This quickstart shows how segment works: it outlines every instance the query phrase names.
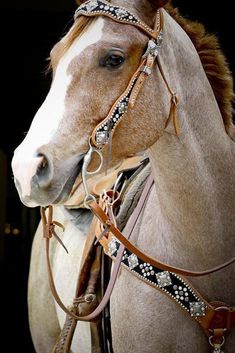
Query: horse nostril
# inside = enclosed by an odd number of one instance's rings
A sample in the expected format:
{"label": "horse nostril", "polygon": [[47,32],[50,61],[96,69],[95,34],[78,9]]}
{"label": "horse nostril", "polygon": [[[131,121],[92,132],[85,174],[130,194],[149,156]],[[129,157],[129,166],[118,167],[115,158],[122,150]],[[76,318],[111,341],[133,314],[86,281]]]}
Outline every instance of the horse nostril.
{"label": "horse nostril", "polygon": [[38,165],[37,170],[35,175],[37,179],[37,182],[40,188],[45,188],[49,186],[52,179],[52,170],[51,165],[48,158],[47,158],[45,154],[39,153],[38,152],[37,157],[41,159],[40,163]]}

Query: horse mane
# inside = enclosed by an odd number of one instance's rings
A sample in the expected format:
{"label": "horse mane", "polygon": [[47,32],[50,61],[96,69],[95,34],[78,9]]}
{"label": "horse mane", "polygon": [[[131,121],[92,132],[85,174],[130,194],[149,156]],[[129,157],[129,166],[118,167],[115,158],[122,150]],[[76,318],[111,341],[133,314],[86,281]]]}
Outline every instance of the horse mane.
{"label": "horse mane", "polygon": [[212,88],[221,113],[226,131],[231,138],[235,141],[235,127],[233,123],[233,104],[235,96],[233,89],[233,78],[227,61],[222,51],[221,52],[219,41],[215,35],[207,33],[204,26],[200,23],[185,18],[180,14],[178,9],[173,7],[170,3],[165,8],[170,15],[182,28],[187,34],[196,48],[205,72]]}

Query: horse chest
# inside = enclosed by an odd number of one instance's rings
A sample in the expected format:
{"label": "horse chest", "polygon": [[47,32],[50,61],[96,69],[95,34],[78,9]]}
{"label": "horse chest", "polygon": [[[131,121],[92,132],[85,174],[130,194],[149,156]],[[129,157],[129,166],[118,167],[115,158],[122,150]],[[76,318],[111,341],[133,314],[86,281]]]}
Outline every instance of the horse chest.
{"label": "horse chest", "polygon": [[[173,301],[162,293],[150,287],[127,271],[122,269],[111,300],[112,329],[114,346],[115,353],[126,351],[131,352],[145,352],[170,353],[177,352],[179,348],[181,352],[208,352],[208,340],[199,325]],[[144,211],[142,217],[137,224],[135,230],[132,235],[131,240],[140,248],[151,255],[158,258],[168,263],[176,262],[180,263],[179,258],[181,253],[180,246],[176,241],[171,244],[166,239],[167,233],[170,229],[162,216],[161,211],[158,205],[155,191],[153,191],[150,196]],[[193,286],[209,301],[213,301],[218,300],[226,302],[233,306],[234,302],[235,290],[233,283],[235,275],[235,265],[212,275],[193,280],[189,279]],[[233,352],[235,345],[235,336],[232,331],[227,339],[226,352]],[[189,264],[182,262],[184,268],[190,267],[191,263]],[[195,253],[191,256],[195,261]],[[187,256],[183,256],[183,262]],[[200,256],[197,261],[200,262]]]}

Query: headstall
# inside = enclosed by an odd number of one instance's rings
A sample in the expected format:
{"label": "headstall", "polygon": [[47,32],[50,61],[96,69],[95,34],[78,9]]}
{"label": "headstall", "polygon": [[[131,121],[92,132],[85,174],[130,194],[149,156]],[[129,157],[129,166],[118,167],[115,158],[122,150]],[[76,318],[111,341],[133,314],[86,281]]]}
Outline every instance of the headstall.
{"label": "headstall", "polygon": [[[115,101],[108,114],[94,130],[91,135],[89,143],[90,148],[84,158],[82,176],[85,192],[84,206],[91,210],[98,219],[95,234],[108,256],[115,260],[111,278],[104,296],[97,308],[90,314],[83,316],[76,315],[76,311],[68,309],[61,300],[55,288],[49,256],[49,239],[55,234],[54,227],[60,223],[53,222],[51,205],[49,208],[48,219],[44,208],[41,209],[47,252],[47,260],[50,286],[55,300],[67,315],[68,320],[65,326],[65,336],[62,336],[63,341],[54,352],[65,352],[69,351],[72,333],[68,336],[68,332],[73,332],[76,326],[75,321],[87,321],[94,320],[102,311],[108,302],[121,264],[134,274],[145,282],[167,294],[200,323],[209,338],[209,342],[214,353],[222,353],[221,347],[224,343],[226,330],[235,327],[235,309],[223,303],[208,303],[183,276],[203,276],[217,271],[234,262],[235,258],[219,266],[204,272],[195,272],[173,267],[155,260],[134,246],[129,239],[151,189],[154,180],[150,177],[142,194],[138,204],[127,225],[126,236],[122,234],[116,226],[115,219],[111,218],[110,199],[101,195],[99,204],[89,192],[87,181],[87,176],[96,173],[101,170],[103,163],[102,149],[108,142],[116,127],[129,108],[133,108],[144,81],[151,74],[152,68],[156,60],[162,77],[171,96],[171,107],[166,126],[171,118],[177,135],[179,131],[176,115],[177,97],[168,84],[158,58],[158,54],[162,43],[163,33],[163,18],[161,10],[157,11],[154,29],[149,27],[127,9],[113,5],[104,0],[91,0],[82,4],[75,13],[75,20],[80,16],[105,16],[123,24],[130,24],[140,29],[150,37],[146,51],[142,57],[139,67],[131,78],[127,87],[120,97]],[[88,168],[94,153],[97,153],[100,158],[100,162],[96,171],[89,173]],[[60,350],[67,341],[67,350]]]}
{"label": "headstall", "polygon": [[96,127],[92,133],[91,138],[92,145],[100,149],[106,144],[107,144],[110,137],[128,109],[134,107],[136,99],[146,77],[151,74],[151,70],[159,52],[162,42],[162,38],[163,34],[162,29],[162,16],[160,10],[157,11],[154,29],[152,29],[144,23],[137,17],[125,8],[115,6],[104,0],[92,0],[86,2],[79,7],[75,13],[75,19],[81,15],[90,16],[106,16],[117,22],[133,25],[137,27],[150,37],[147,49],[141,60],[140,64],[138,68],[131,78],[127,87],[121,95],[115,102],[111,108],[106,118]]}

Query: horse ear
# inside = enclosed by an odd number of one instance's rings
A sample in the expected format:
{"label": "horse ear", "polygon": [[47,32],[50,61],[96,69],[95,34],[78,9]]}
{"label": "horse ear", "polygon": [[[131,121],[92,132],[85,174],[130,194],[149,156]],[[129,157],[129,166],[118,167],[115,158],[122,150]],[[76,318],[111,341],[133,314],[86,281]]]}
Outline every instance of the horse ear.
{"label": "horse ear", "polygon": [[171,1],[169,0],[149,0],[149,1],[154,9],[156,10],[163,7],[169,2]]}
{"label": "horse ear", "polygon": [[86,1],[87,0],[76,0],[77,5],[81,5],[82,3]]}

